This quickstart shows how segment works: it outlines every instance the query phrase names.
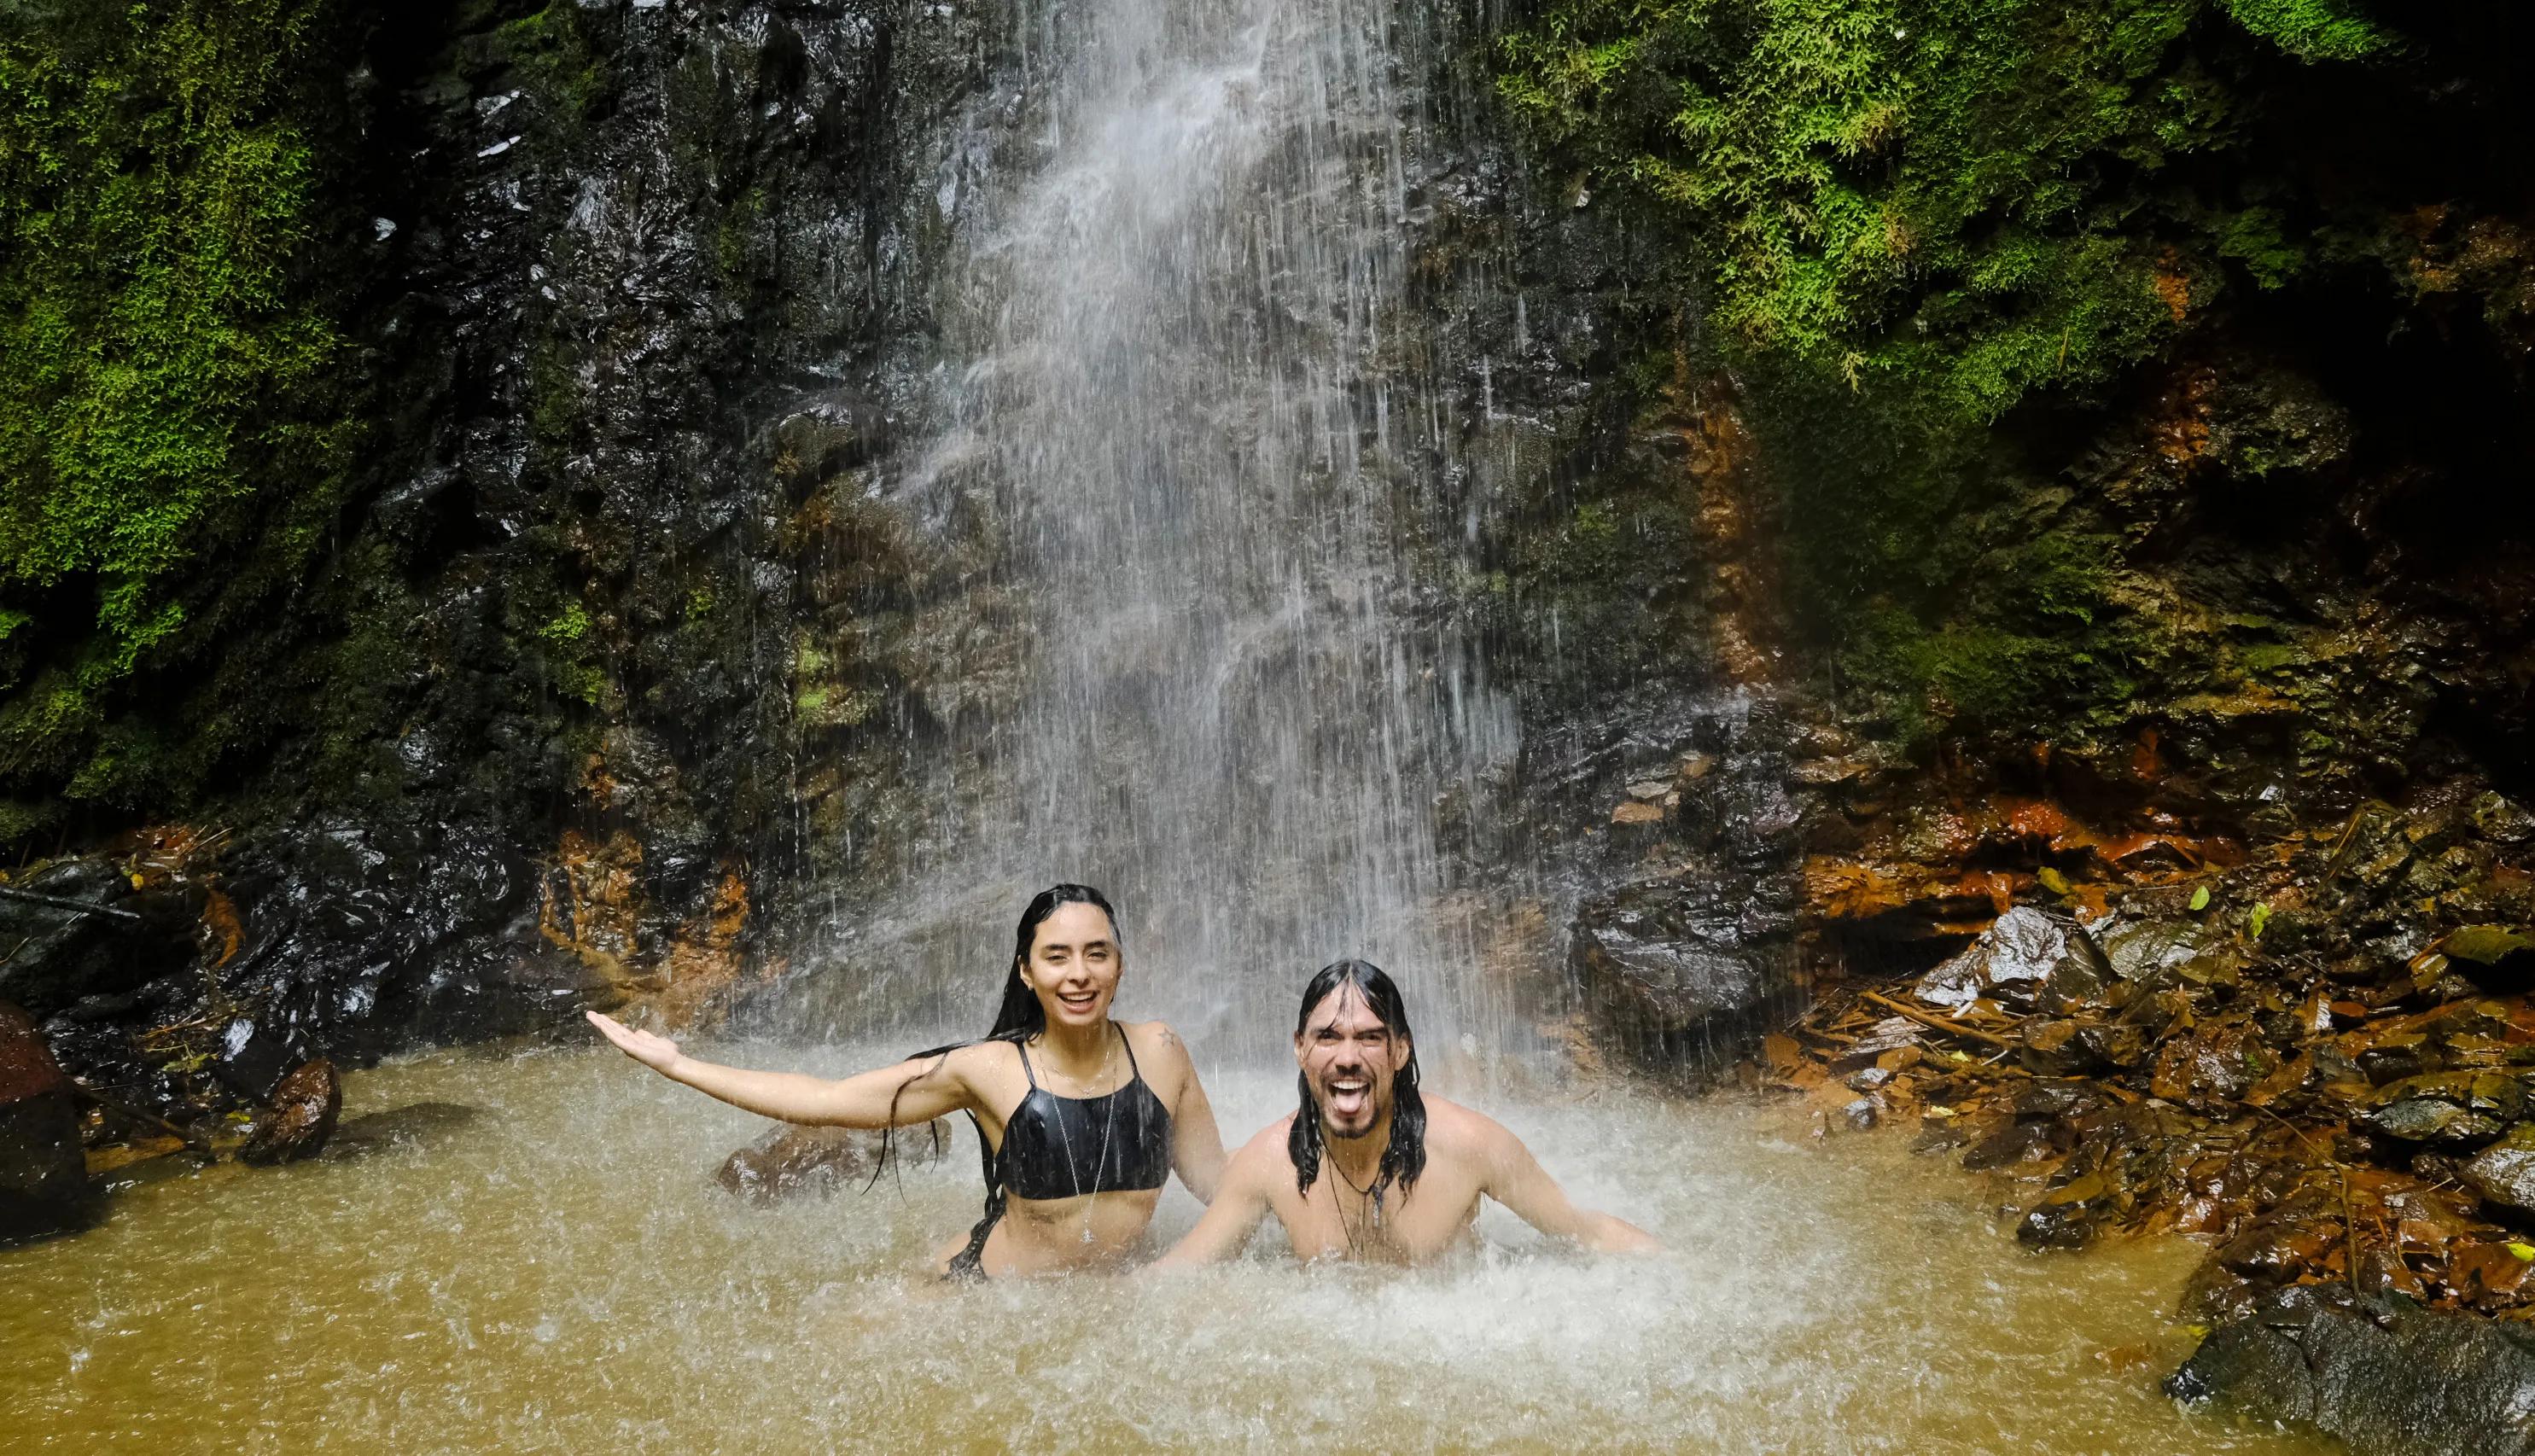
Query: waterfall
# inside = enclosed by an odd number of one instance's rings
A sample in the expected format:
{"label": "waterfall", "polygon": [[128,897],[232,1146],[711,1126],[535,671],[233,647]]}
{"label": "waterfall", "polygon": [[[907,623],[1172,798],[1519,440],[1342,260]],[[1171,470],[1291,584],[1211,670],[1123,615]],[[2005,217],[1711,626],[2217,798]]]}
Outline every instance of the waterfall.
{"label": "waterfall", "polygon": [[1488,476],[1462,458],[1462,400],[1406,310],[1420,136],[1441,19],[1371,0],[1099,0],[1018,10],[1011,59],[952,146],[932,202],[957,237],[929,288],[943,334],[914,411],[924,422],[886,488],[935,517],[984,511],[997,522],[1004,558],[976,596],[1010,592],[1019,625],[960,667],[991,674],[1018,653],[1021,687],[926,771],[943,820],[964,825],[882,903],[839,903],[828,996],[840,1025],[924,1003],[958,1020],[982,1018],[1022,899],[1060,879],[1100,884],[1121,905],[1132,978],[1121,1012],[1163,1015],[1208,1047],[1263,1055],[1282,1042],[1301,981],[1327,960],[1361,954],[1403,976],[1426,1034],[1496,1043],[1506,1016],[1480,990],[1467,924],[1434,913],[1456,877],[1438,841],[1437,810],[1513,754],[1515,718],[1450,600],[1453,569],[1476,535]]}

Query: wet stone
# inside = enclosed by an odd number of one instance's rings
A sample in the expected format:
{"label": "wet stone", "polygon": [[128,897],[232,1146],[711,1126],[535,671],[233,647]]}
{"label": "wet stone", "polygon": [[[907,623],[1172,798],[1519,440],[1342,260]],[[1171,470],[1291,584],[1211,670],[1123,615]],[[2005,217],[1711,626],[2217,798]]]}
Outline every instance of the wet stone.
{"label": "wet stone", "polygon": [[267,1165],[297,1161],[314,1156],[322,1150],[335,1130],[342,1107],[340,1080],[331,1062],[321,1059],[300,1065],[285,1076],[274,1092],[271,1111],[258,1121],[239,1156],[248,1163]]}
{"label": "wet stone", "polygon": [[2498,1137],[2526,1107],[2523,1086],[2514,1078],[2501,1073],[2464,1071],[2419,1075],[2386,1085],[2376,1092],[2373,1107],[2361,1117],[2367,1127],[2409,1142],[2474,1142]]}
{"label": "wet stone", "polygon": [[1965,1152],[1961,1165],[1968,1171],[1991,1171],[2022,1164],[2044,1162],[2068,1150],[2075,1138],[2063,1123],[2052,1122],[2022,1122],[2009,1125],[1976,1143]]}
{"label": "wet stone", "polygon": [[2470,1161],[2461,1170],[2464,1181],[2487,1201],[2521,1216],[2535,1215],[2535,1123],[2520,1123]]}
{"label": "wet stone", "polygon": [[2177,969],[2204,952],[2205,935],[2198,926],[2183,921],[2140,920],[2127,923],[2106,934],[2102,941],[2103,954],[2113,973],[2126,981],[2154,980],[2162,972]]}
{"label": "wet stone", "polygon": [[2065,1249],[2083,1247],[2095,1238],[2097,1221],[2110,1199],[2110,1190],[2100,1175],[2084,1175],[2049,1191],[2019,1219],[2015,1238],[2029,1247]]}
{"label": "wet stone", "polygon": [[2418,1456],[2535,1456],[2535,1343],[2498,1324],[2425,1309],[2401,1297],[2353,1298],[2330,1287],[2298,1287],[2265,1294],[2237,1319],[2212,1332],[2165,1389],[2182,1401],[2220,1398],[2257,1419],[2309,1425],[2364,1453],[2414,1453]]}
{"label": "wet stone", "polygon": [[2057,1083],[2037,1081],[2019,1090],[2011,1107],[2017,1116],[2035,1118],[2066,1118],[2081,1116],[2103,1105],[2103,1099],[2082,1082],[2065,1082]]}
{"label": "wet stone", "polygon": [[2097,959],[2093,947],[2079,928],[2033,906],[2011,907],[1962,952],[1927,972],[1913,992],[1921,1001],[1959,1010],[1984,997],[2029,1000],[2066,968],[2071,978],[2098,985],[2093,975]]}

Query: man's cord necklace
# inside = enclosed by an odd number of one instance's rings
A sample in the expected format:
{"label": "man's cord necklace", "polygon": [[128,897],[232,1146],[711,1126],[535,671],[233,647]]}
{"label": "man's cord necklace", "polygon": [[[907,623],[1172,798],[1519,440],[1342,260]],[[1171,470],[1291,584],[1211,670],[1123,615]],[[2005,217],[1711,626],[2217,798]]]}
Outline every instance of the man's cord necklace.
{"label": "man's cord necklace", "polygon": [[1339,1209],[1342,1231],[1347,1237],[1350,1250],[1360,1252],[1374,1230],[1382,1226],[1383,1202],[1379,1189],[1384,1189],[1384,1181],[1377,1164],[1377,1171],[1369,1185],[1359,1186],[1347,1176],[1331,1152],[1324,1160],[1340,1182],[1359,1195],[1361,1215],[1351,1226],[1342,1205]]}

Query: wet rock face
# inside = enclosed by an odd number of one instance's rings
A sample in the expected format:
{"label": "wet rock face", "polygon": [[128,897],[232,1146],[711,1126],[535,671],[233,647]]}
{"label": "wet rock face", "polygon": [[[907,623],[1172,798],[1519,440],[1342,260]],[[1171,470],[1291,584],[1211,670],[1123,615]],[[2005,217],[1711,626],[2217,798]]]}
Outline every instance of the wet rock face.
{"label": "wet rock face", "polygon": [[1580,734],[1557,746],[1581,757],[1562,764],[1538,754],[1529,769],[1585,803],[1605,794],[1619,806],[1606,814],[1608,828],[1568,851],[1587,885],[1569,928],[1569,974],[1584,1005],[1608,1039],[1645,1066],[1697,1075],[1748,1050],[1770,1019],[1792,1007],[1798,816],[1783,786],[1785,758],[1771,747],[1783,725],[1740,697],[1684,716],[1622,726],[1598,744]]}
{"label": "wet rock face", "polygon": [[321,1057],[361,1062],[413,1038],[462,1039],[533,1030],[591,1005],[610,1005],[623,995],[609,981],[539,936],[538,879],[531,862],[489,825],[423,825],[404,816],[375,820],[321,815],[250,830],[214,852],[153,864],[149,891],[133,898],[200,906],[182,937],[162,932],[158,943],[183,948],[148,964],[146,980],[71,979],[43,1028],[70,1071],[139,1107],[181,1122],[266,1102],[294,1068]]}
{"label": "wet rock face", "polygon": [[1571,970],[1589,1004],[1647,1050],[1697,1049],[1707,1056],[1731,1047],[1739,1030],[1757,1018],[1783,989],[1768,960],[1741,932],[1741,904],[1724,902],[1714,887],[1658,880],[1632,885],[1579,906],[1572,938]]}
{"label": "wet rock face", "polygon": [[239,1155],[246,1162],[266,1165],[296,1161],[315,1156],[323,1149],[336,1128],[342,1103],[340,1080],[331,1062],[320,1060],[303,1064],[289,1073],[273,1093],[271,1111],[257,1122]]}
{"label": "wet rock face", "polygon": [[2259,1419],[2303,1424],[2345,1441],[2360,1456],[2519,1456],[2535,1452],[2535,1341],[2516,1328],[2424,1309],[2401,1297],[2380,1296],[2362,1301],[2329,1287],[2300,1287],[2266,1295],[2246,1318],[2212,1332],[2166,1388],[2189,1402],[2218,1398]]}
{"label": "wet rock face", "polygon": [[76,1227],[88,1214],[90,1194],[81,1136],[70,1085],[24,1008],[0,1001],[0,1244]]}
{"label": "wet rock face", "polygon": [[[885,849],[893,777],[856,768],[794,784],[802,738],[830,764],[905,752],[904,733],[928,729],[907,666],[957,676],[871,622],[910,616],[938,547],[913,511],[866,495],[931,339],[921,279],[946,233],[933,188],[956,111],[995,61],[995,9],[775,0],[708,7],[597,0],[578,5],[390,8],[345,64],[369,107],[340,271],[363,459],[326,567],[273,621],[234,631],[223,657],[270,668],[241,780],[200,813],[236,833],[193,884],[219,892],[157,912],[103,856],[43,870],[24,887],[151,911],[147,924],[0,903],[0,944],[27,942],[0,971],[0,992],[34,1010],[73,1072],[179,1119],[267,1096],[286,1070],[316,1056],[352,1063],[404,1042],[528,1031],[655,980],[701,925],[731,957],[756,957],[755,928],[814,867],[830,882]],[[569,836],[625,847],[603,905],[566,864]],[[746,937],[716,929],[734,897],[751,907]],[[811,638],[875,642],[869,653],[804,650]],[[801,864],[850,842],[851,862]]]}
{"label": "wet rock face", "polygon": [[13,1001],[39,1017],[49,1015],[85,996],[121,996],[184,965],[192,956],[197,909],[180,894],[136,889],[126,870],[105,857],[64,860],[9,882],[6,888],[24,895],[0,896],[0,944],[15,946],[0,969],[0,1001]]}

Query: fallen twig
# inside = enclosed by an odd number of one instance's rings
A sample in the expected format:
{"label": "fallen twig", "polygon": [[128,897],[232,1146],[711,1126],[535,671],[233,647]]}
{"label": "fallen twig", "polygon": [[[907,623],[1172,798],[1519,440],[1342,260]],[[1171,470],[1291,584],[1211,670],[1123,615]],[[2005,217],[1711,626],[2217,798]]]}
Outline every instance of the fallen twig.
{"label": "fallen twig", "polygon": [[211,1149],[207,1138],[155,1115],[99,1093],[74,1080],[70,1084],[75,1094],[109,1112],[133,1121],[154,1125],[198,1151],[209,1154]]}
{"label": "fallen twig", "polygon": [[44,905],[79,913],[101,915],[137,922],[144,919],[138,912],[99,905],[72,898],[14,888],[0,885],[0,897]]}
{"label": "fallen twig", "polygon": [[1923,1011],[1870,991],[1861,991],[1863,998],[1910,1019],[1935,1029],[1966,1037],[2014,1051],[2016,1044],[2001,1036]]}

